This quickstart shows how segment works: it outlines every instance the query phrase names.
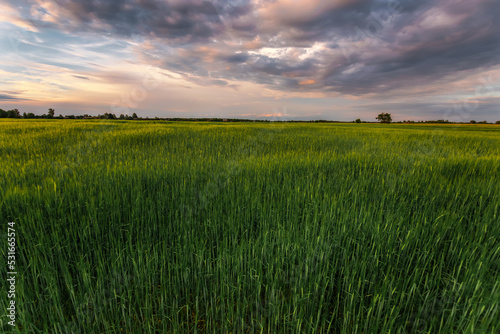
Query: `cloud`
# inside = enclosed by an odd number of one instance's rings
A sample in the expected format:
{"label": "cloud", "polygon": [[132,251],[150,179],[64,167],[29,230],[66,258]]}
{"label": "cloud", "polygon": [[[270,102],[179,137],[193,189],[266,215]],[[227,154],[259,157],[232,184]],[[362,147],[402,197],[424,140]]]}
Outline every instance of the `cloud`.
{"label": "cloud", "polygon": [[10,94],[6,94],[0,93],[0,101],[17,101],[28,100],[30,99],[23,98],[19,98],[12,95],[17,95],[17,93],[11,92]]}
{"label": "cloud", "polygon": [[[24,10],[18,16],[38,29],[50,27],[69,34],[103,34],[123,43],[120,49],[130,47],[142,61],[179,74],[187,80],[202,85],[227,86],[245,82],[257,83],[278,91],[305,92],[319,92],[334,96],[340,94],[356,96],[392,94],[412,94],[416,86],[422,87],[439,83],[442,87],[461,76],[466,77],[470,72],[486,70],[500,64],[500,19],[500,2],[491,0],[388,0],[273,0],[216,0],[212,1],[194,0],[22,0]],[[103,46],[98,46],[95,52],[102,52]]]}
{"label": "cloud", "polygon": [[71,32],[101,32],[124,37],[130,37],[136,35],[164,38],[177,43],[187,43],[205,40],[217,35],[222,27],[219,15],[213,3],[207,1],[191,0],[162,1],[158,0],[110,0],[106,1],[94,0],[36,0],[29,1],[31,18],[38,26],[51,26]]}
{"label": "cloud", "polygon": [[448,75],[467,70],[484,69],[498,64],[500,60],[497,55],[500,50],[500,38],[497,32],[500,26],[495,17],[500,11],[500,5],[487,1],[476,1],[454,7],[444,1],[440,1],[439,5],[413,14],[404,20],[410,23],[403,25],[398,22],[398,30],[385,32],[380,36],[365,36],[368,44],[358,50],[352,45],[354,51],[347,71],[345,66],[331,68],[324,77],[324,85],[342,93],[361,94],[369,92],[374,93],[387,91],[424,84],[438,80]]}
{"label": "cloud", "polygon": [[22,13],[19,12],[15,3],[11,4],[7,2],[8,3],[0,3],[0,22],[7,22],[20,28],[25,29],[29,31],[37,31],[37,30],[30,21],[25,18]]}
{"label": "cloud", "polygon": [[[260,6],[255,4],[250,12],[247,6],[238,19],[222,19],[226,24],[226,30],[219,33],[220,40],[202,44],[188,44],[170,54],[162,64],[164,68],[200,77],[217,75],[219,79],[256,82],[277,90],[320,91],[327,93],[357,95],[390,93],[445,80],[454,80],[456,74],[466,71],[482,70],[499,64],[500,38],[498,33],[500,25],[496,17],[500,12],[500,5],[492,1],[480,0],[467,2],[444,0],[435,2],[393,1],[392,5],[381,1],[350,1],[336,2],[319,0],[309,2],[289,1],[259,2]],[[257,24],[246,24],[246,36],[241,34],[238,28],[249,15]]]}

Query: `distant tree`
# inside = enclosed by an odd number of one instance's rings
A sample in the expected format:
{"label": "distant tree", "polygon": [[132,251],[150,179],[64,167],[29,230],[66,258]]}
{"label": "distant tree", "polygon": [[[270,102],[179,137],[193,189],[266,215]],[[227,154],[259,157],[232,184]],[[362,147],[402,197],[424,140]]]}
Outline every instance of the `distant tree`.
{"label": "distant tree", "polygon": [[359,119],[359,118],[355,120],[355,123],[361,123],[362,122],[361,119]]}
{"label": "distant tree", "polygon": [[381,113],[375,118],[378,120],[382,123],[390,123],[392,120],[391,114],[387,113]]}
{"label": "distant tree", "polygon": [[98,115],[98,118],[103,119],[116,119],[116,116],[114,114],[110,113],[106,113],[102,115]]}
{"label": "distant tree", "polygon": [[476,124],[476,121],[474,120],[470,120],[470,124]]}
{"label": "distant tree", "polygon": [[137,119],[138,117],[136,113],[134,112],[132,116],[133,119]]}
{"label": "distant tree", "polygon": [[31,113],[28,113],[24,118],[32,119],[37,117],[36,116],[35,114],[30,112]]}
{"label": "distant tree", "polygon": [[27,118],[27,115],[25,111],[23,114],[23,118]]}
{"label": "distant tree", "polygon": [[49,108],[48,111],[48,117],[46,118],[53,118],[55,113],[55,110],[51,108]]}
{"label": "distant tree", "polygon": [[8,110],[7,113],[7,117],[10,118],[19,118],[21,117],[20,113],[18,109],[11,109],[13,110]]}
{"label": "distant tree", "polygon": [[7,116],[7,111],[6,111],[2,109],[0,109],[0,118],[6,118]]}
{"label": "distant tree", "polygon": [[125,115],[124,114],[120,114],[119,118],[120,120],[124,120],[125,119]]}
{"label": "distant tree", "polygon": [[485,120],[483,121],[479,121],[478,124],[487,124],[487,121]]}
{"label": "distant tree", "polygon": [[500,120],[498,121],[496,121],[495,124],[500,124]]}

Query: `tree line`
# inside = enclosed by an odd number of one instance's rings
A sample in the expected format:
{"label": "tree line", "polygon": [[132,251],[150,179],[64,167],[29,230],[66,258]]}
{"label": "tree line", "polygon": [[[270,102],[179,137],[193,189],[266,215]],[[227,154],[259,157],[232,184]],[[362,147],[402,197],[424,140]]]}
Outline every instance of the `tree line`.
{"label": "tree line", "polygon": [[[39,115],[32,113],[24,113],[21,115],[20,111],[17,109],[6,110],[0,109],[0,118],[13,118],[36,119],[98,119],[121,120],[153,120],[176,121],[201,121],[224,122],[271,122],[267,120],[237,119],[233,118],[162,118],[156,117],[152,118],[146,117],[147,118],[138,117],[135,112],[131,116],[122,114],[118,116],[112,113],[106,113],[95,116],[86,114],[82,115],[64,115],[55,116],[55,111],[53,108],[49,108],[47,114]],[[392,115],[389,113],[380,113],[375,119],[381,123],[387,124],[392,123]],[[447,120],[408,121],[404,120],[396,123],[439,123],[450,124],[455,123]],[[278,120],[282,122],[299,122],[332,123],[343,123],[339,121],[325,120],[313,120],[309,121],[295,120]],[[488,121],[480,121],[470,120],[469,124],[488,124]],[[357,123],[364,123],[359,118],[352,122]],[[500,124],[500,120],[495,122],[495,124]]]}
{"label": "tree line", "polygon": [[31,112],[27,113],[25,112],[21,115],[20,111],[16,108],[17,109],[6,110],[0,109],[0,118],[13,118],[36,119],[126,119],[128,120],[139,119],[136,113],[133,113],[132,116],[122,114],[118,117],[111,113],[105,113],[101,115],[94,116],[86,114],[82,115],[64,115],[55,116],[55,110],[51,108],[48,109],[48,113],[41,115],[37,115]]}

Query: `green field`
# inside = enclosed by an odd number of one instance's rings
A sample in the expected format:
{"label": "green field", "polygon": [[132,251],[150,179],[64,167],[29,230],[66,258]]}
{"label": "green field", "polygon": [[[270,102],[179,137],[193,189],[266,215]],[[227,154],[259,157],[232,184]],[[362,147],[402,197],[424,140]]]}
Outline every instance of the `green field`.
{"label": "green field", "polygon": [[[215,123],[132,121],[12,120],[0,120],[0,202],[2,282],[6,282],[7,222],[14,221],[17,241],[16,332],[31,333],[499,333],[500,330],[500,125],[446,125],[271,123]],[[7,286],[0,292],[2,330],[11,330],[6,318]]]}

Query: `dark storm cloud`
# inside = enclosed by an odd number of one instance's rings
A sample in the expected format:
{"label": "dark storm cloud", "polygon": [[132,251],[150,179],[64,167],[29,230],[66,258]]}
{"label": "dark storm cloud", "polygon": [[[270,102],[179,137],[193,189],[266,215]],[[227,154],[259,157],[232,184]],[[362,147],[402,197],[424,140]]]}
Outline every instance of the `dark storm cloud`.
{"label": "dark storm cloud", "polygon": [[[479,5],[471,2],[469,6],[441,7],[443,11],[450,7],[452,16],[461,18],[459,25],[427,27],[416,24],[412,26],[415,22],[410,14],[405,20],[410,24],[400,26],[400,29],[406,29],[412,32],[408,35],[398,35],[398,31],[390,31],[396,37],[388,45],[386,51],[382,43],[380,48],[374,46],[358,49],[352,47],[352,61],[346,61],[343,66],[332,67],[324,76],[324,86],[343,93],[357,94],[381,92],[398,88],[424,84],[438,80],[449,74],[457,73],[461,71],[491,67],[500,63],[498,55],[500,51],[500,25],[496,17],[500,12],[500,4],[487,1],[483,1]],[[359,67],[359,70],[347,71],[348,66]],[[363,52],[369,53],[363,56]],[[431,24],[438,22],[427,22]]]}
{"label": "dark storm cloud", "polygon": [[[180,73],[194,82],[210,85],[228,85],[227,80],[238,80],[258,83],[280,90],[320,91],[356,95],[384,93],[404,89],[409,93],[415,87],[439,81],[446,82],[447,76],[459,74],[465,71],[486,69],[500,64],[500,19],[500,2],[493,0],[387,0],[331,0],[289,1],[279,0],[255,2],[247,0],[225,1],[178,0],[174,1],[146,0],[53,0],[56,21],[49,24],[65,32],[92,31],[110,34],[118,39],[140,34],[144,40],[154,40],[157,48],[169,46],[169,53],[162,55],[161,66],[169,70]],[[30,1],[32,8],[24,13],[46,13],[47,8]],[[25,18],[41,26],[48,23],[37,15]],[[154,52],[144,49],[144,54]]]}
{"label": "dark storm cloud", "polygon": [[[0,101],[15,101],[26,100],[28,99],[20,98],[7,94],[4,94],[0,93]],[[18,94],[16,93],[17,94],[12,94],[14,95]]]}
{"label": "dark storm cloud", "polygon": [[248,54],[235,54],[225,58],[226,61],[230,63],[243,63],[249,58]]}
{"label": "dark storm cloud", "polygon": [[[222,26],[219,13],[213,3],[208,1],[192,1],[188,0],[178,1],[144,0],[109,0],[105,1],[95,0],[54,0],[50,1],[57,6],[57,10],[60,15],[61,21],[54,24],[59,27],[73,31],[99,31],[111,33],[121,36],[130,36],[137,34],[148,36],[155,36],[185,43],[205,40],[218,34]],[[34,21],[37,25],[43,25],[43,22]]]}
{"label": "dark storm cloud", "polygon": [[289,9],[287,5],[277,6],[269,11],[277,24],[272,29],[274,33],[280,33],[285,35],[288,39],[277,41],[283,45],[293,45],[302,46],[314,42],[326,42],[335,45],[335,41],[346,38],[359,38],[359,33],[366,34],[377,33],[380,27],[396,20],[398,16],[405,15],[404,22],[408,23],[407,18],[416,12],[428,8],[432,0],[351,0],[329,1],[317,0],[312,2],[315,7],[313,11],[303,10],[301,5],[295,9]]}

